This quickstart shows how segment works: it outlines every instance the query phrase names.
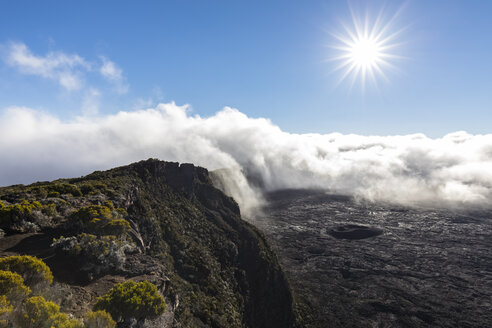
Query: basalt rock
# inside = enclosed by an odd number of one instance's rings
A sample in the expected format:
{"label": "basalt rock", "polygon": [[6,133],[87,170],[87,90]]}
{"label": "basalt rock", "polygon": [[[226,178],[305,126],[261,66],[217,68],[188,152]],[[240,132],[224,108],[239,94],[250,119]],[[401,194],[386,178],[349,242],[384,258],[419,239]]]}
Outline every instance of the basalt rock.
{"label": "basalt rock", "polygon": [[373,237],[382,234],[383,231],[381,229],[370,227],[360,225],[346,224],[348,225],[343,225],[329,230],[329,234],[334,237],[338,239],[347,239],[352,240],[363,239]]}

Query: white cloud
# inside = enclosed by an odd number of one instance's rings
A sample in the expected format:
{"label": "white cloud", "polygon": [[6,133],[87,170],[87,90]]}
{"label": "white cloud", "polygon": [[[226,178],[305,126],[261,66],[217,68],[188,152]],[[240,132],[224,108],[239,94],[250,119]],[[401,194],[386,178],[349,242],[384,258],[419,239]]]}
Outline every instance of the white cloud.
{"label": "white cloud", "polygon": [[99,107],[100,103],[99,102],[101,95],[101,94],[98,90],[94,88],[90,88],[85,94],[83,98],[82,105],[82,112],[83,116],[88,117],[94,116],[98,114],[99,112]]}
{"label": "white cloud", "polygon": [[210,169],[231,168],[230,172],[222,172],[234,181],[226,187],[245,209],[258,200],[241,172],[260,180],[268,190],[280,188],[322,188],[371,200],[435,206],[477,206],[492,207],[492,135],[471,135],[464,132],[456,132],[434,140],[421,134],[402,136],[368,136],[333,134],[293,134],[285,132],[265,118],[253,119],[234,109],[227,108],[208,118],[190,115],[186,107],[172,104],[159,104],[156,108],[99,117],[81,118],[71,122],[64,122],[55,117],[25,108],[11,108],[4,111],[0,118],[0,184],[28,183],[32,181],[84,175],[94,170],[101,170],[151,157],[182,162],[192,162]]}
{"label": "white cloud", "polygon": [[11,43],[8,48],[7,63],[12,66],[18,68],[20,72],[24,74],[35,75],[55,80],[63,87],[68,90],[75,90],[80,89],[82,85],[80,69],[89,70],[90,66],[83,58],[77,55],[70,55],[59,52],[51,52],[43,56],[35,56],[24,43]]}
{"label": "white cloud", "polygon": [[[87,89],[89,93],[95,87],[83,83],[87,77],[89,73],[94,72],[92,68],[98,66],[90,62],[76,54],[68,54],[61,52],[50,52],[43,56],[33,54],[29,48],[23,43],[18,42],[8,44],[5,59],[7,64],[18,69],[22,74],[35,75],[45,78],[55,80],[65,89],[70,91]],[[102,75],[104,79],[111,83],[117,93],[122,94],[127,92],[129,88],[123,75],[122,69],[115,63],[104,56],[101,56],[102,64],[96,72]]]}
{"label": "white cloud", "polygon": [[113,62],[107,58],[101,55],[102,64],[99,70],[102,76],[115,85],[117,93],[124,93],[128,92],[129,87],[125,82],[122,69]]}

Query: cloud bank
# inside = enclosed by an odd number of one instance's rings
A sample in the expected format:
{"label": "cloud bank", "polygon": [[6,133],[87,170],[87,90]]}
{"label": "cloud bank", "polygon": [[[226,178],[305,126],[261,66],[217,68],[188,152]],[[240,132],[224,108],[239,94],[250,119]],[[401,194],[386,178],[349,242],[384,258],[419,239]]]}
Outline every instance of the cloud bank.
{"label": "cloud bank", "polygon": [[411,205],[492,207],[492,135],[471,135],[464,132],[456,132],[437,139],[432,139],[420,134],[401,136],[369,136],[332,134],[293,134],[285,132],[268,120],[261,118],[250,118],[235,109],[227,108],[210,117],[192,116],[187,107],[168,103],[149,109],[130,112],[123,111],[113,115],[78,119],[70,122],[61,121],[56,117],[26,108],[15,107],[4,110],[0,118],[0,185],[5,185],[84,175],[94,170],[101,170],[152,157],[167,160],[194,163],[212,170],[227,168],[217,173],[227,191],[238,200],[244,211],[258,203],[260,198],[245,176],[266,190],[285,188],[322,188],[333,192],[347,194],[373,201],[387,201]]}

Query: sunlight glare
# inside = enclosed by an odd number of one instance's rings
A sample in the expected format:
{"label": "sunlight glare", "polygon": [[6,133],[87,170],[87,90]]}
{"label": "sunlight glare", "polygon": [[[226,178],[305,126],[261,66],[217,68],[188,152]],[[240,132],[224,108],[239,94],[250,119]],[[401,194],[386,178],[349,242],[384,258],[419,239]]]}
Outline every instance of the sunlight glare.
{"label": "sunlight glare", "polygon": [[332,46],[338,53],[330,59],[340,62],[335,69],[343,72],[338,82],[340,84],[351,75],[352,85],[359,80],[364,90],[367,79],[370,79],[376,86],[378,77],[388,80],[384,70],[393,69],[397,69],[390,61],[401,57],[390,52],[399,45],[395,40],[404,29],[394,32],[390,32],[390,27],[399,13],[398,11],[390,20],[383,22],[382,13],[380,13],[375,21],[371,23],[367,14],[363,20],[356,17],[351,7],[352,21],[352,27],[343,25],[345,31],[341,34],[330,33],[337,39],[338,44]]}
{"label": "sunlight glare", "polygon": [[362,40],[357,40],[357,42],[353,44],[350,52],[351,56],[351,60],[359,66],[363,67],[367,67],[371,66],[376,63],[379,58],[380,52],[378,45],[374,40],[370,39],[360,39]]}

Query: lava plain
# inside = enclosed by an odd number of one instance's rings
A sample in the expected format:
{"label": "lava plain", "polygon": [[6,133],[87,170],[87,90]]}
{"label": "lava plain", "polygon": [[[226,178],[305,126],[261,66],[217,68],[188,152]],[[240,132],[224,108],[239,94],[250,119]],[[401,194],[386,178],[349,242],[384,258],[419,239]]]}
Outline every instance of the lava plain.
{"label": "lava plain", "polygon": [[[357,201],[350,197],[331,195],[323,191],[303,190],[283,190],[267,194],[267,204],[253,222],[265,233],[275,249],[296,293],[314,311],[306,327],[492,327],[492,211],[458,211],[442,209],[425,209]],[[337,232],[355,229],[360,232],[368,230],[378,232],[357,238],[340,238]]]}

